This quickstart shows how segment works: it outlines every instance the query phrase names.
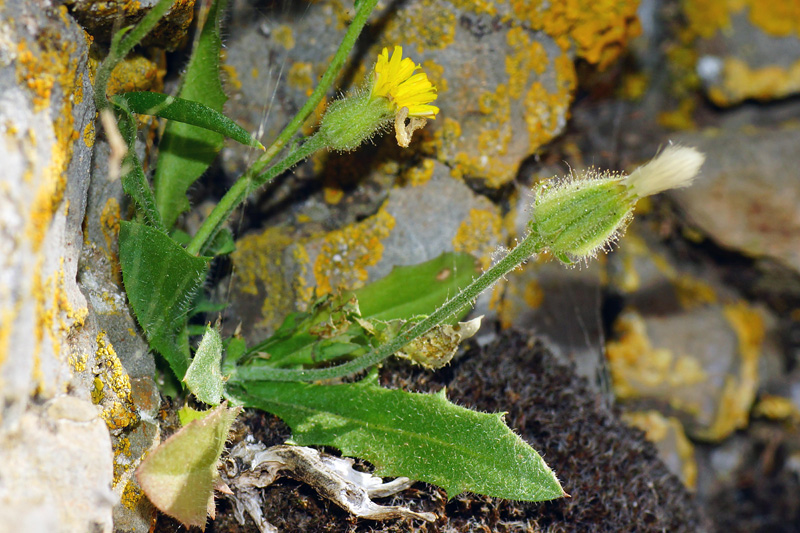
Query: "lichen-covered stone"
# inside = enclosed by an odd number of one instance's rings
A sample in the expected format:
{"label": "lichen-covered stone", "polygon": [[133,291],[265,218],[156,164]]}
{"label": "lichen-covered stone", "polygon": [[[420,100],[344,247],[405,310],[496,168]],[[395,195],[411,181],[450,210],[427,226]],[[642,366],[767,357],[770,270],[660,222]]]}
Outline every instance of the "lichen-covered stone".
{"label": "lichen-covered stone", "polygon": [[788,124],[782,127],[767,129],[744,128],[740,129],[727,128],[723,130],[682,136],[677,140],[696,147],[708,156],[701,176],[690,189],[673,191],[669,194],[676,200],[691,222],[721,245],[754,257],[770,257],[800,273],[800,183],[796,178],[797,147],[800,143],[800,128]]}
{"label": "lichen-covered stone", "polygon": [[[455,175],[483,179],[488,186],[497,187],[512,180],[521,161],[559,134],[566,124],[577,81],[573,61],[578,56],[603,68],[619,55],[638,28],[635,15],[637,1],[607,2],[542,3],[537,1],[509,1],[417,0],[376,10],[371,27],[381,28],[374,44],[358,53],[357,58],[341,75],[337,85],[341,91],[359,85],[383,46],[401,45],[438,88],[440,115],[421,132],[420,149],[453,167]],[[352,12],[350,5],[336,0],[314,3],[300,16],[290,10],[277,9],[260,18],[249,6],[234,12],[226,62],[233,92],[229,108],[232,116],[252,129],[262,131],[265,144],[273,139],[313,89],[339,43]],[[237,146],[227,151],[227,166],[233,174],[241,171],[249,156]],[[320,108],[304,132],[310,132],[319,116]]]}
{"label": "lichen-covered stone", "polygon": [[[275,227],[240,238],[232,258],[236,269],[230,307],[235,316],[248,317],[242,324],[242,333],[251,341],[261,340],[278,326],[288,312],[305,307],[317,295],[358,288],[389,274],[394,266],[413,265],[432,259],[447,251],[465,251],[478,257],[485,267],[490,265],[492,253],[502,240],[503,228],[498,209],[485,198],[475,195],[459,180],[452,178],[448,168],[432,161],[431,179],[420,184],[393,189],[384,205],[372,216],[342,228],[324,232],[314,223],[299,224],[296,230]],[[239,320],[231,319],[229,323],[236,324]]]}
{"label": "lichen-covered stone", "polygon": [[683,4],[688,23],[688,33],[696,38],[697,72],[710,99],[716,104],[722,106],[736,105],[746,99],[773,100],[800,93],[800,7],[795,0],[776,0],[769,2],[754,0],[737,1],[731,0],[686,0]]}
{"label": "lichen-covered stone", "polygon": [[[65,4],[69,7],[71,15],[80,23],[93,38],[102,43],[109,43],[114,31],[138,23],[159,0],[66,0]],[[171,8],[154,29],[141,43],[145,46],[158,46],[173,50],[184,40],[194,15],[195,0],[175,0]]]}

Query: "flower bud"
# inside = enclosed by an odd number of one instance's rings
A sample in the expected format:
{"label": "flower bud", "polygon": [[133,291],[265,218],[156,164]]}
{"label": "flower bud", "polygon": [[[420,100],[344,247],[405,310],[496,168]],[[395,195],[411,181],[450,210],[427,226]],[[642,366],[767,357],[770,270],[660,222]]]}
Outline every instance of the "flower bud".
{"label": "flower bud", "polygon": [[608,248],[624,230],[631,219],[634,206],[639,199],[668,189],[688,186],[699,172],[706,157],[694,148],[671,145],[646,164],[638,168],[629,176],[608,172],[598,173],[593,170],[555,184],[548,182],[537,185],[531,221],[528,225],[531,233],[537,237],[540,250],[547,249],[563,262],[570,263],[575,259],[587,259],[595,256],[598,250]]}
{"label": "flower bud", "polygon": [[324,137],[326,146],[330,149],[338,151],[352,151],[374,135],[385,129],[394,120],[394,112],[388,100],[381,98],[370,98],[369,93],[363,92],[359,94],[350,95],[331,104],[325,114],[320,125],[319,134]]}
{"label": "flower bud", "polygon": [[608,173],[600,175],[593,172],[555,186],[546,183],[537,187],[532,219],[529,225],[531,232],[537,234],[542,247],[547,249],[563,262],[570,263],[575,259],[594,257],[596,252],[615,240],[628,224],[635,201],[628,193],[623,177]]}

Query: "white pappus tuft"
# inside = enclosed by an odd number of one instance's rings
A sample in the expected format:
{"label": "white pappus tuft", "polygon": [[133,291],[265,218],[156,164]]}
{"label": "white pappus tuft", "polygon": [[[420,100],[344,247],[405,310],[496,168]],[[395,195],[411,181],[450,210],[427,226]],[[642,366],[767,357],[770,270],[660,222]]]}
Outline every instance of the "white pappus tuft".
{"label": "white pappus tuft", "polygon": [[642,198],[656,194],[669,189],[680,188],[689,186],[698,173],[705,159],[704,155],[695,148],[676,145],[670,145],[650,161],[632,172],[625,181],[637,198]]}

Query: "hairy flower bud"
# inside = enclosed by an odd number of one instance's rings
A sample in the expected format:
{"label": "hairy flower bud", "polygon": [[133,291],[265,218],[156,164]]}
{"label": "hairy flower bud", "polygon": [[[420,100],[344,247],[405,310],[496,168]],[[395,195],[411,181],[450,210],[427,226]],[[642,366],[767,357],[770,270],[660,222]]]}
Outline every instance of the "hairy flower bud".
{"label": "hairy flower bud", "polygon": [[692,147],[669,146],[652,160],[634,171],[630,176],[615,173],[590,171],[554,184],[550,181],[539,184],[534,191],[535,197],[529,229],[538,238],[540,249],[547,249],[560,260],[566,263],[595,256],[598,251],[609,247],[625,229],[631,218],[634,206],[639,199],[668,189],[688,186],[699,171],[705,156]]}
{"label": "hairy flower bud", "polygon": [[366,87],[332,103],[322,119],[319,132],[328,148],[337,151],[352,151],[375,134],[389,128],[394,122],[398,144],[402,147],[407,147],[415,130],[424,126],[427,118],[434,119],[440,109],[430,104],[437,99],[436,89],[423,72],[414,73],[419,69],[410,58],[402,58],[402,47],[396,45],[390,57],[387,47],[382,50]]}

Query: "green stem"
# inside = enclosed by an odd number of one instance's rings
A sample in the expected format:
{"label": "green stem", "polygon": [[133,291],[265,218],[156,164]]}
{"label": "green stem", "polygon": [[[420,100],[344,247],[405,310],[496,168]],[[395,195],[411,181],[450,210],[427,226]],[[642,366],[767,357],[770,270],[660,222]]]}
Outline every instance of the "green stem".
{"label": "green stem", "polygon": [[361,371],[384,360],[413,340],[423,335],[452,316],[500,279],[542,248],[537,235],[531,233],[502,259],[455,296],[446,302],[429,316],[389,342],[356,359],[334,367],[319,369],[281,369],[260,367],[237,367],[229,381],[309,381],[326,380],[344,377]]}
{"label": "green stem", "polygon": [[123,30],[116,32],[113,38],[108,55],[98,68],[95,77],[94,98],[96,107],[98,111],[110,106],[106,95],[108,81],[113,70],[127,55],[156,25],[172,6],[175,0],[160,0],[140,21],[136,26],[127,31]]}
{"label": "green stem", "polygon": [[255,189],[265,184],[307,157],[325,146],[324,138],[319,135],[314,135],[298,148],[289,154],[282,160],[274,165],[264,173],[259,176],[254,167],[249,168],[227,192],[205,220],[187,247],[187,252],[194,255],[199,255],[205,251],[229,216],[249,195]]}
{"label": "green stem", "polygon": [[276,139],[258,159],[253,163],[252,168],[256,174],[261,172],[294,135],[328,92],[354,46],[357,39],[379,0],[362,0],[354,17],[342,41],[326,71],[321,78],[317,86],[309,98],[298,112],[281,132]]}

